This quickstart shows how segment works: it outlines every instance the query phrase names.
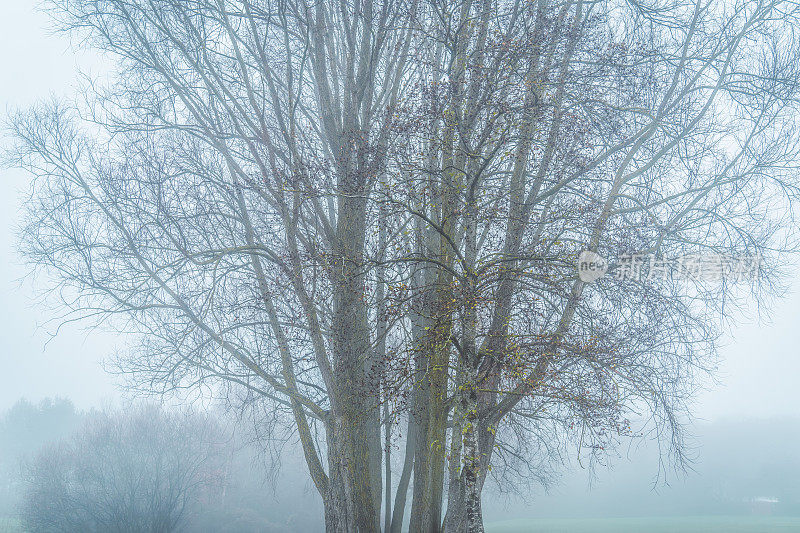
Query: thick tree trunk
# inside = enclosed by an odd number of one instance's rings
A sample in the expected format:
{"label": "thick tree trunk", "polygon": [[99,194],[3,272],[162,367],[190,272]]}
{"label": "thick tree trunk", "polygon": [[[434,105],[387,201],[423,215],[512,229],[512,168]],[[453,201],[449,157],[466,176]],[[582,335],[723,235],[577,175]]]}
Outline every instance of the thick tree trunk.
{"label": "thick tree trunk", "polygon": [[328,532],[366,533],[379,532],[382,486],[381,458],[382,450],[379,407],[380,403],[380,363],[371,344],[365,293],[364,255],[366,202],[363,196],[363,171],[351,170],[343,163],[340,172],[339,186],[344,194],[338,198],[337,247],[331,268],[334,285],[333,314],[331,324],[335,389],[333,393],[331,415],[326,428],[328,448],[329,482],[326,499],[326,528]]}
{"label": "thick tree trunk", "polygon": [[425,510],[428,504],[425,500],[425,489],[428,484],[429,474],[429,455],[427,451],[429,420],[428,413],[429,403],[429,388],[426,377],[427,373],[427,354],[424,357],[418,355],[415,370],[420,377],[415,384],[414,391],[414,397],[411,416],[413,417],[417,429],[415,442],[413,443],[414,457],[412,500],[410,519],[410,531],[419,530],[423,527]]}
{"label": "thick tree trunk", "polygon": [[371,477],[369,442],[363,437],[368,419],[364,418],[354,420],[348,417],[341,417],[331,422],[328,433],[328,451],[329,483],[324,498],[326,533],[372,533],[380,531],[380,505],[376,509]]}
{"label": "thick tree trunk", "polygon": [[448,493],[447,509],[444,524],[444,533],[464,532],[466,525],[465,518],[466,514],[465,509],[464,485],[459,478],[451,482]]}
{"label": "thick tree trunk", "polygon": [[427,372],[420,378],[418,400],[413,407],[419,423],[415,451],[414,474],[414,486],[410,527],[410,531],[434,533],[441,529],[443,499],[447,420],[447,409],[445,403],[447,395],[447,368],[449,364],[449,343],[445,338],[444,331],[449,337],[450,323],[436,333],[437,342],[433,342]]}
{"label": "thick tree trunk", "polygon": [[[424,286],[436,286],[438,291],[424,300],[425,308],[434,311],[422,320],[425,324],[424,332],[418,338],[418,346],[415,364],[416,377],[412,412],[417,428],[415,447],[414,470],[414,482],[409,530],[430,533],[439,532],[441,525],[447,412],[444,404],[447,394],[447,368],[449,360],[449,339],[452,323],[444,303],[450,294],[448,278],[439,273],[427,271]],[[438,242],[434,237],[430,242]]]}

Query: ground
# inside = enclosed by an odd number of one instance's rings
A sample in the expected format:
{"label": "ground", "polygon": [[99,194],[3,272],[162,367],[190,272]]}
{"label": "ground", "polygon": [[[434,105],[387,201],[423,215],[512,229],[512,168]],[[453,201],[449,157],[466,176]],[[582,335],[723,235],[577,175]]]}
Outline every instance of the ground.
{"label": "ground", "polygon": [[[740,516],[699,516],[693,517],[608,518],[604,519],[552,519],[518,520],[491,523],[486,526],[486,533],[711,533],[800,533],[800,517]],[[16,520],[0,517],[0,533],[22,533]]]}
{"label": "ground", "polygon": [[486,533],[663,533],[800,533],[800,517],[746,516],[699,516],[692,517],[607,518],[603,519],[552,519],[514,520],[487,524]]}
{"label": "ground", "polygon": [[21,533],[22,529],[19,527],[19,523],[14,519],[0,516],[0,533]]}

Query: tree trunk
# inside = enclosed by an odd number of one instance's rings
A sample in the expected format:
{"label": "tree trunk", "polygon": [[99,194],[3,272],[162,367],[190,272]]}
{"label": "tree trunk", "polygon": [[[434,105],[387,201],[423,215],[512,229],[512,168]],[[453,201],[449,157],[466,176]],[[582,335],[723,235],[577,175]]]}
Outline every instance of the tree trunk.
{"label": "tree trunk", "polygon": [[466,525],[465,517],[466,515],[465,509],[464,486],[459,478],[453,482],[449,488],[448,497],[447,508],[444,525],[444,529],[445,533],[464,532]]}
{"label": "tree trunk", "polygon": [[367,420],[363,418],[354,420],[340,417],[332,421],[328,431],[328,450],[329,482],[324,499],[326,533],[375,533],[380,531],[380,507],[376,509],[371,477],[369,443],[363,437]]}
{"label": "tree trunk", "polygon": [[416,442],[416,425],[411,417],[409,417],[405,456],[402,470],[398,486],[392,511],[392,517],[390,529],[390,533],[401,533],[405,511],[408,487],[410,480],[414,462],[414,457]]}
{"label": "tree trunk", "polygon": [[449,337],[452,324],[447,312],[441,312],[450,292],[442,288],[449,285],[441,274],[427,271],[424,286],[437,286],[436,293],[425,298],[425,308],[437,311],[424,319],[425,326],[424,331],[418,338],[415,371],[414,401],[412,412],[417,430],[415,442],[414,481],[409,531],[435,533],[440,530],[444,474],[446,427],[446,410],[444,403],[447,393],[447,367],[449,359]]}
{"label": "tree trunk", "polygon": [[380,519],[382,478],[381,465],[382,449],[380,425],[380,386],[379,361],[371,344],[365,293],[364,255],[366,202],[363,196],[364,172],[359,170],[350,170],[343,162],[340,171],[339,186],[343,194],[338,198],[337,249],[331,270],[334,283],[333,314],[331,324],[333,339],[333,371],[336,385],[333,392],[331,416],[326,428],[328,447],[329,479],[326,502],[326,528],[328,532],[368,533],[380,531]]}
{"label": "tree trunk", "polygon": [[467,423],[464,429],[464,476],[464,505],[466,528],[465,533],[484,533],[481,504],[481,456],[478,444],[476,422],[477,424],[475,392],[471,392],[472,399],[471,404],[473,408],[467,413]]}
{"label": "tree trunk", "polygon": [[[462,402],[464,407],[464,421],[461,433],[463,453],[463,460],[461,472],[454,486],[450,486],[447,511],[444,530],[448,533],[484,533],[481,502],[481,494],[488,467],[487,454],[479,441],[479,433],[483,430],[478,417],[478,395],[473,383],[465,391],[465,396]],[[459,438],[454,433],[453,438]]]}

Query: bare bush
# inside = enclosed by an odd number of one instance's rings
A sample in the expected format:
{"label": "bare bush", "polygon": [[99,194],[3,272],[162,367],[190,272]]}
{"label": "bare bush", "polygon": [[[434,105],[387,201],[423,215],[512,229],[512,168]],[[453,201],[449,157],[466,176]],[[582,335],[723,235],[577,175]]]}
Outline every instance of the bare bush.
{"label": "bare bush", "polygon": [[218,429],[207,418],[193,413],[168,413],[157,407],[145,406],[125,412],[108,411],[93,413],[83,428],[71,438],[43,449],[27,468],[21,515],[25,528],[33,533],[55,532],[164,533],[181,530],[191,516],[192,508],[217,483],[220,472],[220,446]]}

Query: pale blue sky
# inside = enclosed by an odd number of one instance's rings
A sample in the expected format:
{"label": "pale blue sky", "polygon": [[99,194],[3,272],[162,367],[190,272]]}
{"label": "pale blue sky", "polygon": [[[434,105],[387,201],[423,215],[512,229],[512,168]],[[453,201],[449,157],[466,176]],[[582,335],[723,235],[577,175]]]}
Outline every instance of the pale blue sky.
{"label": "pale blue sky", "polygon": [[[59,395],[70,397],[81,407],[89,407],[114,398],[119,394],[114,385],[114,378],[104,373],[98,362],[114,350],[115,337],[96,331],[84,331],[75,327],[67,327],[48,343],[49,336],[40,326],[51,316],[47,310],[35,304],[34,295],[47,286],[44,279],[19,282],[26,271],[15,251],[15,228],[24,199],[27,179],[20,171],[3,170],[0,176],[0,411],[22,396],[35,400],[48,396]],[[738,325],[735,337],[726,336],[722,352],[721,384],[699,397],[696,414],[703,419],[798,415],[800,401],[800,294],[799,276],[793,285],[793,292],[777,303],[772,312],[773,322],[759,325],[754,319]],[[47,17],[34,9],[35,2],[28,0],[5,0],[0,25],[0,110],[27,105],[41,98],[69,94],[75,86],[77,69],[102,70],[98,59],[85,51],[75,54],[64,35],[52,35],[47,30]]]}

